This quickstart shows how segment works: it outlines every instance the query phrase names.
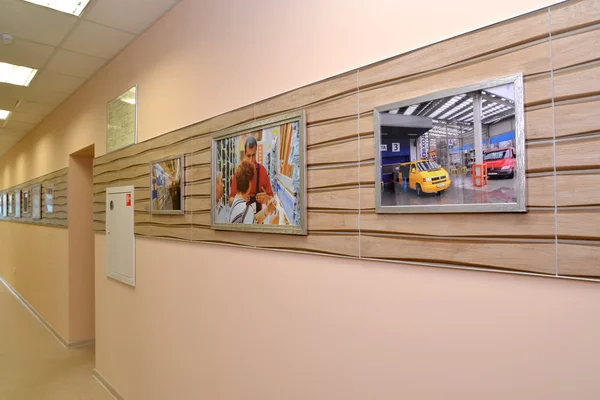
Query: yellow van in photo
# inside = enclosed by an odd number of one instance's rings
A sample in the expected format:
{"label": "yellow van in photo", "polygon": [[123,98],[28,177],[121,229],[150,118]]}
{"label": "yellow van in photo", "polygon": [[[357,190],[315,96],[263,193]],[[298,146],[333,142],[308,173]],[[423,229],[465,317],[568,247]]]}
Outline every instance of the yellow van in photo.
{"label": "yellow van in photo", "polygon": [[448,172],[434,161],[422,159],[422,160],[409,162],[400,164],[398,170],[398,183],[402,184],[407,183],[408,187],[416,191],[419,197],[424,193],[440,193],[444,190],[450,187],[451,181]]}

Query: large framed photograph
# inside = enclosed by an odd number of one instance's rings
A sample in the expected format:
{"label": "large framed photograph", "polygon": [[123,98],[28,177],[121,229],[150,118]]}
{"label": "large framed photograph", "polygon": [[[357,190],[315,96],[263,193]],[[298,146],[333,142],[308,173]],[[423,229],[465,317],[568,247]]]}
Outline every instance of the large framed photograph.
{"label": "large framed photograph", "polygon": [[36,184],[31,187],[31,219],[41,219],[41,184]]}
{"label": "large framed photograph", "polygon": [[185,186],[184,177],[184,158],[182,154],[181,156],[167,158],[152,162],[150,167],[151,171],[150,175],[151,179],[151,213],[156,214],[180,214],[184,213],[184,190]]}
{"label": "large framed photograph", "polygon": [[374,108],[374,117],[376,172],[376,212],[381,213],[506,212],[526,212],[526,190],[523,75],[519,74],[459,88],[440,92]]}
{"label": "large framed photograph", "polygon": [[212,228],[216,229],[304,235],[307,233],[306,220],[306,164],[305,115],[304,111],[297,111],[255,121],[218,132],[212,135],[212,167],[211,196]]}

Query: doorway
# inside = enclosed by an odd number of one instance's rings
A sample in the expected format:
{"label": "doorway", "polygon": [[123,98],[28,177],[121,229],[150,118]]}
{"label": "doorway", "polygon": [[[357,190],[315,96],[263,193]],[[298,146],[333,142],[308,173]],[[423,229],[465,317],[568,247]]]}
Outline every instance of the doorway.
{"label": "doorway", "polygon": [[93,161],[95,152],[94,144],[71,154],[69,160],[69,197],[68,201],[69,207],[68,213],[69,219],[68,227],[69,233],[69,277],[68,281],[69,293],[69,341],[71,345],[84,344],[95,340],[95,265],[93,219]]}

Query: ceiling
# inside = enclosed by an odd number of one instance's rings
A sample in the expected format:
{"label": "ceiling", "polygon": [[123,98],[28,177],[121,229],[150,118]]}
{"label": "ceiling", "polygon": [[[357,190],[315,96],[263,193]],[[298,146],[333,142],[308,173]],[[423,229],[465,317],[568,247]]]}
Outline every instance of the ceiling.
{"label": "ceiling", "polygon": [[97,71],[181,0],[91,0],[79,18],[75,16],[19,0],[0,0],[0,33],[8,33],[14,38],[11,44],[0,43],[0,62],[4,62],[39,69],[28,87],[0,83],[0,109],[12,111],[7,120],[0,120],[0,156],[4,154]]}

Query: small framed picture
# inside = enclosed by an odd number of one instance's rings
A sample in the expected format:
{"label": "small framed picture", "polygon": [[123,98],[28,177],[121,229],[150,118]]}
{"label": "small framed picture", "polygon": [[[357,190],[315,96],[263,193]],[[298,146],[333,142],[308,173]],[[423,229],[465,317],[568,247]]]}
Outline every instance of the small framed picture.
{"label": "small framed picture", "polygon": [[54,186],[52,185],[44,188],[45,213],[48,214],[54,213]]}
{"label": "small framed picture", "polygon": [[41,219],[41,185],[38,184],[31,187],[31,219]]}
{"label": "small framed picture", "polygon": [[8,194],[8,216],[10,217],[14,216],[14,192]]}
{"label": "small framed picture", "polygon": [[3,217],[7,217],[8,213],[7,207],[8,205],[7,193],[3,193],[1,197],[2,199],[2,215]]}
{"label": "small framed picture", "polygon": [[151,197],[150,210],[152,214],[180,214],[184,213],[184,157],[181,155],[174,157],[166,158],[152,162],[150,166],[150,177]]}
{"label": "small framed picture", "polygon": [[22,210],[23,216],[29,216],[30,212],[31,212],[30,201],[30,190],[23,190],[22,195]]}
{"label": "small framed picture", "polygon": [[14,214],[15,218],[21,218],[21,190],[16,190],[14,193]]}

